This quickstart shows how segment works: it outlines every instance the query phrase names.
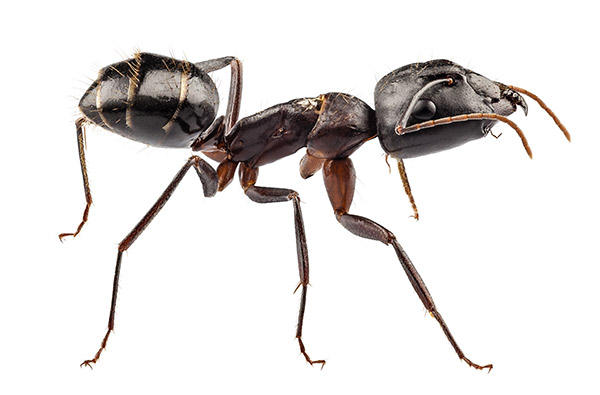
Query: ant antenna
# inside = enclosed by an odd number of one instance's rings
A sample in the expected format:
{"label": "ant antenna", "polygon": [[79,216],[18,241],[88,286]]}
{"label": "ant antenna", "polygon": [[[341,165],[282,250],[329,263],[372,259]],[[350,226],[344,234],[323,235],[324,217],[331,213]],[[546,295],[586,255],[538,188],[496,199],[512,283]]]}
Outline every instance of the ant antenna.
{"label": "ant antenna", "polygon": [[403,128],[399,125],[396,131],[399,135],[415,132],[419,130],[452,123],[473,120],[482,120],[482,119],[502,121],[512,127],[518,134],[529,157],[532,158],[532,153],[527,140],[523,132],[515,123],[504,116],[492,113],[473,113],[469,114],[465,114],[432,120],[412,125],[409,127]]}
{"label": "ant antenna", "polygon": [[563,133],[570,143],[571,139],[570,134],[565,127],[554,113],[539,97],[532,93],[524,89],[517,87],[508,85],[507,87],[510,89],[523,94],[531,98],[537,102],[543,110],[544,109],[553,120]]}
{"label": "ant antenna", "polygon": [[404,129],[408,122],[408,120],[413,111],[416,104],[425,91],[438,84],[445,83],[451,86],[454,82],[454,78],[448,77],[446,78],[434,80],[428,83],[419,90],[413,97],[407,108],[404,113],[399,125],[397,132],[397,134],[402,134],[399,132],[400,128]]}

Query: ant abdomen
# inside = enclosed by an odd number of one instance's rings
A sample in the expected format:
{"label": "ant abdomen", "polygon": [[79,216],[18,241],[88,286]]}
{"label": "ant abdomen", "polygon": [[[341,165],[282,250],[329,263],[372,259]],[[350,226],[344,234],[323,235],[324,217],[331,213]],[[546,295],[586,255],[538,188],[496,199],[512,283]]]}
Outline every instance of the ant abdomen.
{"label": "ant abdomen", "polygon": [[133,58],[110,65],[100,70],[98,77],[85,93],[78,106],[88,121],[135,141],[156,147],[188,148],[201,132],[207,129],[214,120],[218,109],[219,101],[218,93],[214,83],[207,73],[188,61],[147,53],[136,53]]}

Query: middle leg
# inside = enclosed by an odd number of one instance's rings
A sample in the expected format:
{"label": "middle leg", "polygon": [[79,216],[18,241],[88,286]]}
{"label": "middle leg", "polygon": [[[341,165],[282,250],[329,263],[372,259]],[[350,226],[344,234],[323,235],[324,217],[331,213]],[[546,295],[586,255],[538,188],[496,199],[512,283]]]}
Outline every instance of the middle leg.
{"label": "middle leg", "polygon": [[294,219],[300,281],[297,289],[301,287],[301,296],[296,335],[302,355],[303,355],[308,363],[312,364],[321,364],[321,369],[325,364],[326,360],[312,360],[306,351],[302,338],[303,323],[306,304],[307,291],[307,287],[309,283],[309,264],[306,237],[300,204],[300,199],[296,191],[289,189],[264,187],[260,187],[255,185],[258,175],[258,168],[251,168],[242,163],[240,167],[240,181],[246,195],[253,201],[259,203],[266,203],[283,202],[292,200],[294,209]]}

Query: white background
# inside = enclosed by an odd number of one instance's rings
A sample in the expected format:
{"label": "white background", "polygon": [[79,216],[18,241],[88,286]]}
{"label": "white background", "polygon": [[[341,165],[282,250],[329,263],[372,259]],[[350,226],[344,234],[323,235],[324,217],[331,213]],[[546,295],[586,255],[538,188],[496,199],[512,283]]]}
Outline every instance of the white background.
{"label": "white background", "polygon": [[[65,394],[176,393],[186,394],[479,393],[598,393],[599,343],[598,173],[598,24],[589,2],[424,2],[296,3],[154,2],[65,2],[15,3],[2,16],[2,92],[0,300],[0,392],[4,394],[61,393]],[[513,115],[532,145],[534,160],[529,160],[513,130],[501,124],[494,129],[502,138],[489,137],[454,150],[405,162],[422,219],[415,221],[395,170],[390,176],[377,140],[371,141],[353,155],[358,181],[352,212],[372,218],[394,231],[416,265],[459,344],[471,360],[496,366],[489,374],[472,369],[458,359],[435,321],[425,311],[389,246],[352,236],[335,221],[319,174],[306,182],[299,177],[297,165],[302,153],[262,168],[258,184],[299,190],[309,243],[311,274],[304,338],[310,356],[328,360],[323,371],[304,362],[294,338],[299,295],[292,294],[298,279],[291,204],[257,205],[245,197],[236,182],[214,199],[203,199],[198,178],[190,173],[162,212],[124,257],[115,332],[95,369],[79,368],[79,363],[95,354],[106,328],[117,244],[148,209],[189,155],[187,151],[148,148],[93,127],[87,132],[89,176],[95,204],[81,235],[60,244],[56,234],[75,230],[84,206],[74,127],[78,100],[101,66],[127,58],[136,48],[199,61],[231,54],[243,60],[245,74],[242,115],[249,115],[276,103],[332,91],[348,92],[373,104],[372,91],[379,77],[404,64],[446,57],[493,79],[534,91],[552,107],[573,134],[569,145],[551,119],[530,99],[530,116]],[[214,72],[225,108],[229,72]]]}

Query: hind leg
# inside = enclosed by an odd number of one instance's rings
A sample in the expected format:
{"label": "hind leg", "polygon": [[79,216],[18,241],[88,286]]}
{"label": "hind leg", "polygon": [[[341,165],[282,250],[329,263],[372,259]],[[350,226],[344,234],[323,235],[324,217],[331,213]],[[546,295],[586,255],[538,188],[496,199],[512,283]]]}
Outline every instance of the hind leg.
{"label": "hind leg", "polygon": [[119,280],[122,256],[123,252],[127,251],[135,241],[143,232],[164,206],[171,196],[189,169],[193,166],[195,169],[203,185],[204,193],[207,198],[216,195],[218,182],[215,170],[203,160],[196,156],[192,156],[188,160],[175,176],[171,182],[155,203],[146,214],[130,232],[119,244],[112,290],[111,303],[107,331],[101,343],[100,347],[92,359],[86,360],[80,366],[91,366],[97,362],[106,346],[110,334],[114,329],[117,296],[119,285]]}
{"label": "hind leg", "polygon": [[62,233],[58,235],[59,239],[62,241],[64,237],[71,236],[75,237],[79,234],[82,228],[87,221],[89,212],[92,202],[92,198],[88,179],[85,155],[85,132],[84,130],[85,118],[81,117],[75,122],[79,157],[83,180],[86,203],[82,220],[74,233]]}

